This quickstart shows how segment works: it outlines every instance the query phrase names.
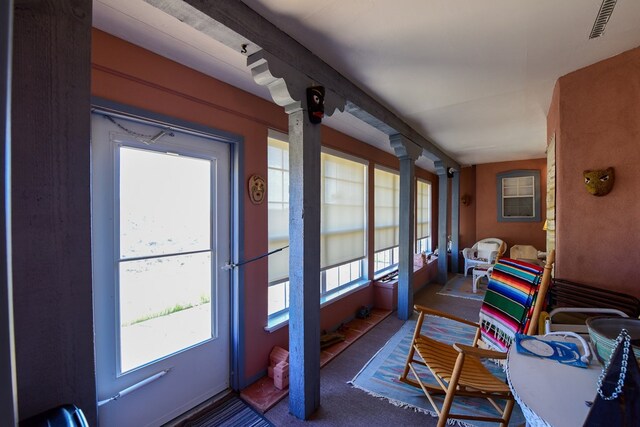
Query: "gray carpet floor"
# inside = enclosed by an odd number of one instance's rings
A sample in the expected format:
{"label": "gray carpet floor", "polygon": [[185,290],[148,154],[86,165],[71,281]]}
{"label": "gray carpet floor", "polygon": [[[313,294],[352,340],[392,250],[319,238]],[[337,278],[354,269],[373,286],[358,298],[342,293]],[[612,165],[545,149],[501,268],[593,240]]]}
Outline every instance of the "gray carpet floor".
{"label": "gray carpet floor", "polygon": [[[344,351],[321,370],[321,393],[319,410],[308,421],[301,421],[289,413],[289,398],[285,398],[264,415],[276,426],[299,426],[303,425],[324,426],[399,426],[436,426],[437,418],[409,409],[397,407],[385,400],[371,396],[360,390],[354,388],[348,383],[373,356],[399,329],[404,322],[398,319],[394,312]],[[447,312],[472,321],[477,321],[481,302],[473,300],[437,295],[442,285],[434,283],[425,286],[414,297],[414,303]]]}

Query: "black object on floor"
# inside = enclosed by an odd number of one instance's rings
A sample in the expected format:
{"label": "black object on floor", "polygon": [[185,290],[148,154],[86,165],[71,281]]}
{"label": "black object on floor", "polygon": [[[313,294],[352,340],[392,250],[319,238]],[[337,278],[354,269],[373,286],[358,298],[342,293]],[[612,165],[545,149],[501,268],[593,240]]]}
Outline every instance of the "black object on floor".
{"label": "black object on floor", "polygon": [[27,419],[20,422],[20,427],[88,427],[87,421],[81,409],[72,404],[65,404],[57,407]]}
{"label": "black object on floor", "polygon": [[184,427],[235,427],[239,426],[248,427],[274,427],[274,425],[243,401],[235,395],[231,395],[230,397],[203,413],[195,415],[194,417],[183,424]]}

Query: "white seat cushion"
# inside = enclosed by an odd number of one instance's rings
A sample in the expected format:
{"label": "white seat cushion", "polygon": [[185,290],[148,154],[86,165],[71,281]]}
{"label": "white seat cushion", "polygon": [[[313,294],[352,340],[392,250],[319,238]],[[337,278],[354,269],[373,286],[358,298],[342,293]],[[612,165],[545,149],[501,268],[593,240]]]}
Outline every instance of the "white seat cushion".
{"label": "white seat cushion", "polygon": [[490,256],[493,251],[498,251],[499,247],[500,246],[494,243],[478,243],[477,252],[478,253],[477,257],[481,259],[489,260]]}

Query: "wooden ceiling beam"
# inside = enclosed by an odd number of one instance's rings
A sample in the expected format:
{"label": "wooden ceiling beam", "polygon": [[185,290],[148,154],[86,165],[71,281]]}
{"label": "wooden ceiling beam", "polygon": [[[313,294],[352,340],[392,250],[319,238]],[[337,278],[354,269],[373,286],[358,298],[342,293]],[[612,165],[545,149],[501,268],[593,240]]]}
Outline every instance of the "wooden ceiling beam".
{"label": "wooden ceiling beam", "polygon": [[389,135],[400,134],[419,146],[423,149],[423,155],[435,161],[439,160],[449,167],[460,168],[459,164],[432,141],[418,132],[387,107],[359,87],[294,39],[242,2],[235,0],[144,0],[147,2],[235,50],[247,56],[263,49],[305,75],[318,84],[326,87],[348,101],[346,111]]}

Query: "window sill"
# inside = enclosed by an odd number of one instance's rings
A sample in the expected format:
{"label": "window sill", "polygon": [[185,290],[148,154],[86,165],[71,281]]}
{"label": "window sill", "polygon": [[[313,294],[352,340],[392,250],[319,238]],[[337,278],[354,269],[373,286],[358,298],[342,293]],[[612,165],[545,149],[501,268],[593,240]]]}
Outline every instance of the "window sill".
{"label": "window sill", "polygon": [[398,264],[393,265],[374,273],[374,281],[378,280],[383,277],[387,275],[398,271]]}
{"label": "window sill", "polygon": [[[361,279],[348,286],[345,287],[334,293],[321,297],[320,302],[320,307],[322,308],[331,303],[347,296],[367,287],[371,284],[371,281],[367,279]],[[283,327],[288,325],[289,321],[289,313],[285,312],[268,320],[267,326],[263,329],[270,333],[282,328]]]}
{"label": "window sill", "polygon": [[264,329],[268,332],[273,332],[287,325],[288,325],[289,315],[288,311],[272,318],[268,319],[267,325]]}

